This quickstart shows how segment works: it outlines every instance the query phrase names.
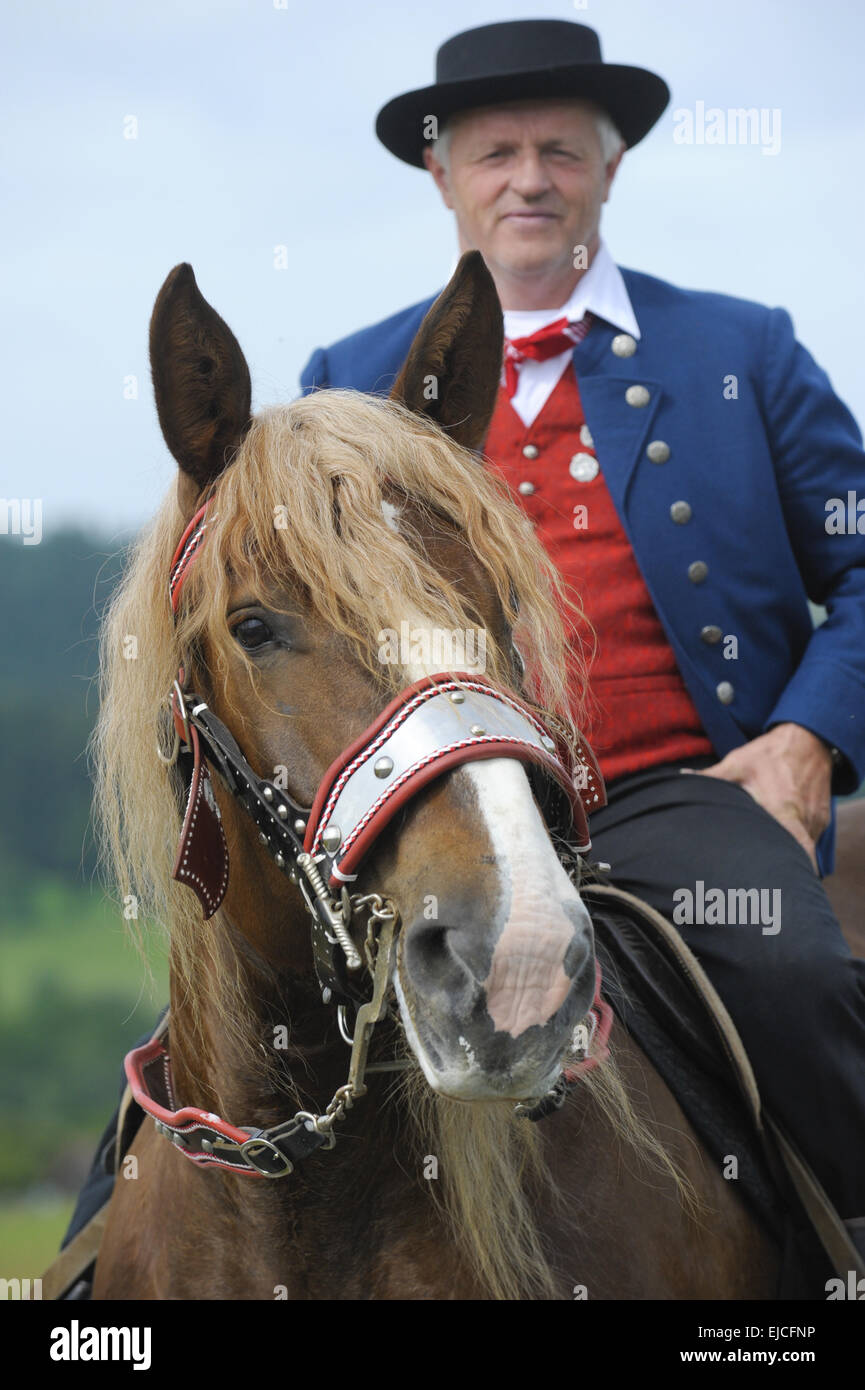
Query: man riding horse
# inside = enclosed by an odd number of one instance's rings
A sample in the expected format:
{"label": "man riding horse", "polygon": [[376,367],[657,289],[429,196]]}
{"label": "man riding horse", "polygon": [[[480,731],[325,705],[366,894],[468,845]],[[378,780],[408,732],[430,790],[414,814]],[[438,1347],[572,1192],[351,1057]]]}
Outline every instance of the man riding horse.
{"label": "man riding horse", "polygon": [[[496,283],[506,322],[503,377],[484,455],[503,474],[583,606],[598,643],[589,681],[598,714],[590,734],[608,784],[609,805],[591,818],[595,854],[611,864],[611,881],[639,895],[675,922],[725,1000],[751,1056],[765,1103],[793,1136],[865,1251],[865,962],[853,958],[815,870],[831,873],[834,835],[833,795],[854,792],[865,774],[865,534],[827,524],[831,498],[846,498],[864,474],[861,434],[824,373],[796,340],[788,313],[722,295],[689,291],[616,265],[599,232],[600,216],[624,152],[646,136],[669,103],[668,86],[650,71],[604,63],[595,31],[565,20],[491,24],[459,34],[439,48],[435,84],[390,100],[375,125],[382,144],[405,163],[428,170],[455,219],[460,250],[479,248]],[[304,391],[332,387],[388,392],[432,298],[314,353],[301,376]],[[806,599],[827,607],[829,619],[814,630]]]}
{"label": "man riding horse", "polygon": [[[504,373],[485,446],[486,466],[502,473],[582,605],[589,623],[573,640],[597,644],[590,679],[596,714],[590,734],[608,784],[608,805],[591,816],[594,857],[611,865],[610,879],[674,921],[719,991],[749,1051],[766,1106],[796,1140],[862,1250],[865,1246],[865,962],[853,959],[817,874],[832,871],[833,795],[855,791],[865,772],[865,535],[828,525],[829,499],[846,498],[863,472],[862,436],[823,372],[796,341],[788,314],[720,295],[691,292],[617,266],[599,235],[600,214],[625,149],[635,146],[661,117],[669,98],[668,86],[651,72],[603,63],[596,33],[577,23],[546,20],[492,24],[454,37],[438,51],[436,84],[389,101],[377,118],[378,137],[402,161],[429,170],[456,220],[459,247],[481,251],[505,311]],[[388,395],[434,296],[313,355],[301,376],[304,392],[335,386]],[[109,1196],[113,1179],[98,1157],[67,1236],[68,1241]],[[813,630],[807,598],[827,606],[828,620]],[[429,414],[435,418],[435,373],[428,376]],[[113,1147],[116,1116],[99,1150]]]}

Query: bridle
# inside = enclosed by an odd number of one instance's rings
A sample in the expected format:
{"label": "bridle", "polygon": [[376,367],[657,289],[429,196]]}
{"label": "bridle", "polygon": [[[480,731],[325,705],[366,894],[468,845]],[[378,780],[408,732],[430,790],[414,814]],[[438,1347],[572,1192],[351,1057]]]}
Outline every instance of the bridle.
{"label": "bridle", "polygon": [[[285,1176],[300,1159],[335,1140],[333,1125],[365,1090],[365,1072],[401,1068],[404,1062],[367,1064],[371,1030],[387,1011],[395,958],[398,911],[380,893],[351,894],[359,866],[391,819],[425,786],[454,767],[487,758],[514,757],[526,766],[557,851],[569,875],[576,881],[580,857],[591,847],[586,813],[606,803],[603,780],[591,749],[581,740],[574,755],[523,699],[467,672],[426,675],[401,691],[326,771],[310,807],[302,807],[274,780],[258,777],[230,732],[199,696],[185,688],[182,668],[170,695],[174,737],[171,753],[157,752],[164,763],[180,765],[187,789],[186,807],[173,877],[197,893],[207,921],[218,910],[228,888],[229,856],[218,806],[212,791],[208,761],[258,829],[261,844],[278,869],[299,887],[311,920],[312,955],[324,1003],[337,1007],[340,1031],[352,1049],[348,1078],[321,1116],[303,1112],[268,1130],[238,1128],[196,1107],[177,1108],[172,1087],[169,1056],[160,1034],[125,1059],[134,1097],[164,1133],[192,1160],[267,1177]],[[569,1084],[604,1058],[612,1014],[601,996],[598,967],[594,1006],[571,1053],[572,1061],[550,1093],[535,1104],[519,1104],[517,1112],[536,1120],[562,1104]],[[176,616],[182,585],[210,524],[209,502],[197,512],[181,537],[171,566],[168,594]],[[365,911],[370,918],[360,951],[348,931],[353,915]],[[349,1035],[345,1019],[350,1006],[356,1007],[355,1027]],[[372,996],[362,986],[364,963],[372,980]],[[598,1048],[588,1056],[596,1032]]]}

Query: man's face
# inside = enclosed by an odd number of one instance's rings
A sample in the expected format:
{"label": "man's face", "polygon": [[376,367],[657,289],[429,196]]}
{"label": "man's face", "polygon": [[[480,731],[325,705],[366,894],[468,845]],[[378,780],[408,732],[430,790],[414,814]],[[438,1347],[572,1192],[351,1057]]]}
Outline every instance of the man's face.
{"label": "man's face", "polygon": [[573,100],[510,103],[460,114],[452,120],[448,167],[441,166],[427,149],[424,156],[446,203],[456,214],[462,250],[478,248],[494,273],[497,267],[513,277],[574,265],[574,247],[586,246],[591,257],[597,248],[601,208],[607,198],[620,155],[605,167],[592,108]]}

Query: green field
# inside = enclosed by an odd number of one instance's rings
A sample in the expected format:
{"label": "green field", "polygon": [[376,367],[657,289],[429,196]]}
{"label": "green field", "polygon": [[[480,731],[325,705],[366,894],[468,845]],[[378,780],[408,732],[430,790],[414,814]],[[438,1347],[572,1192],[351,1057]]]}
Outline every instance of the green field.
{"label": "green field", "polygon": [[6,906],[0,928],[0,1047],[4,1061],[0,1086],[0,1277],[34,1277],[41,1273],[56,1251],[95,1146],[117,1102],[123,1053],[150,1028],[167,998],[167,968],[160,940],[149,942],[146,961],[138,954],[119,910],[96,890],[92,893],[48,879],[12,907]]}
{"label": "green field", "polygon": [[0,1204],[0,1278],[39,1278],[54,1258],[71,1216],[74,1205],[74,1198],[35,1198]]}

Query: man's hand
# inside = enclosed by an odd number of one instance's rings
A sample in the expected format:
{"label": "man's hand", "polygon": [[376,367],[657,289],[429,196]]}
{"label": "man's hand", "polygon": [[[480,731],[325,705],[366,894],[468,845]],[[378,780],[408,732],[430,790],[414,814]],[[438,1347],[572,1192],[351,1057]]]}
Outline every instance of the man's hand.
{"label": "man's hand", "polygon": [[816,842],[831,819],[831,802],[832,757],[828,747],[810,731],[794,723],[783,723],[734,751],[701,774],[741,784],[756,801],[787,829],[807,852],[816,871]]}

